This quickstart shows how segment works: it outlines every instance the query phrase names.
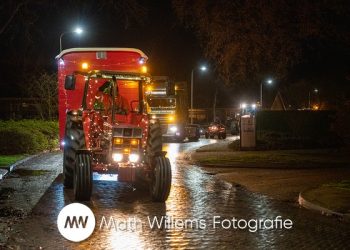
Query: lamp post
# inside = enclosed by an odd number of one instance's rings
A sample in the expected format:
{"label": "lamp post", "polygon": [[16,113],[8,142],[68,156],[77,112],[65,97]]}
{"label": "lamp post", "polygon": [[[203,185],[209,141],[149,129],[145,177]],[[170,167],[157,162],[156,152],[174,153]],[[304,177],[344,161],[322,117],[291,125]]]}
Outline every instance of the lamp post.
{"label": "lamp post", "polygon": [[82,29],[79,27],[78,27],[72,31],[68,31],[61,33],[60,38],[60,52],[62,52],[62,39],[64,35],[71,33],[75,33],[79,35],[83,33],[83,29]]}
{"label": "lamp post", "polygon": [[[260,104],[262,110],[263,107],[263,85],[264,81],[262,81],[261,80],[260,87]],[[266,81],[265,79],[265,83],[268,83],[266,84],[270,85],[274,82],[273,81],[272,79],[267,79]]]}
{"label": "lamp post", "polygon": [[[193,122],[193,90],[194,78],[194,74],[195,68],[193,68],[191,72],[191,100],[190,104],[191,112],[191,125]],[[199,69],[204,72],[205,71],[207,70],[207,67],[203,65]]]}
{"label": "lamp post", "polygon": [[[308,98],[309,96],[308,101],[308,109],[311,110],[311,91],[309,91],[309,95]],[[316,94],[318,94],[319,90],[316,88],[312,91]]]}

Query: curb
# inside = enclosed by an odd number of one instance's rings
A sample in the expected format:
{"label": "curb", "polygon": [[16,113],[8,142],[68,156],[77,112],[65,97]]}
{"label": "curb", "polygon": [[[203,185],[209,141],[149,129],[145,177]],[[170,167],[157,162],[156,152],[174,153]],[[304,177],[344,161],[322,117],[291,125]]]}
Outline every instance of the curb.
{"label": "curb", "polygon": [[38,154],[29,156],[12,164],[6,169],[2,169],[2,171],[0,171],[0,180],[4,179],[6,175],[7,175],[13,171],[15,170],[15,168],[24,163],[27,161],[28,161],[42,154],[40,153]]}
{"label": "curb", "polygon": [[319,212],[324,215],[329,216],[333,216],[341,218],[348,220],[350,219],[350,216],[347,214],[340,213],[326,208],[313,203],[307,200],[303,197],[302,193],[306,191],[306,190],[304,191],[299,193],[298,201],[299,205],[307,209],[313,210]]}

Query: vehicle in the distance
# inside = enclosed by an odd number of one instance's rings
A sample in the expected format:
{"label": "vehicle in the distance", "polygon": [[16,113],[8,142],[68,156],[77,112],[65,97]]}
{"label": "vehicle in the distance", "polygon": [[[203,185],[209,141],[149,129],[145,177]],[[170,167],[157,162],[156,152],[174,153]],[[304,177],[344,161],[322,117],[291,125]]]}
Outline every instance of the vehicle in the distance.
{"label": "vehicle in the distance", "polygon": [[205,138],[209,138],[214,139],[216,135],[218,138],[219,139],[225,139],[226,137],[226,128],[223,124],[219,123],[211,123],[207,130],[206,130],[205,134]]}
{"label": "vehicle in the distance", "polygon": [[183,142],[187,137],[189,141],[196,141],[200,138],[199,131],[199,127],[192,124],[188,124],[188,114],[187,91],[187,87],[185,82],[178,82],[176,83],[172,81],[166,76],[153,76],[150,84],[145,87],[146,105],[150,118],[158,120],[161,127],[163,139],[166,141],[170,141]]}

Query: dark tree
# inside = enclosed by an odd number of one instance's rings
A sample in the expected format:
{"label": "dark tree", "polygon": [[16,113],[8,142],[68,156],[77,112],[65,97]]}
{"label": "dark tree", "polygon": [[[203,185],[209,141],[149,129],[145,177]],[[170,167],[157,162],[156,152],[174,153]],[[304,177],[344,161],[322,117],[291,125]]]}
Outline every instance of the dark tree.
{"label": "dark tree", "polygon": [[289,70],[305,58],[305,53],[329,44],[349,44],[350,3],[346,0],[334,1],[323,0],[319,1],[307,0],[297,0],[293,1],[285,0],[263,0],[259,1],[247,0],[219,0],[215,1],[207,0],[196,1],[186,0],[173,0],[173,7],[180,21],[195,31],[198,35],[207,57],[214,63],[219,74],[228,85],[235,85],[248,82],[257,82],[270,73],[280,78],[287,76]]}

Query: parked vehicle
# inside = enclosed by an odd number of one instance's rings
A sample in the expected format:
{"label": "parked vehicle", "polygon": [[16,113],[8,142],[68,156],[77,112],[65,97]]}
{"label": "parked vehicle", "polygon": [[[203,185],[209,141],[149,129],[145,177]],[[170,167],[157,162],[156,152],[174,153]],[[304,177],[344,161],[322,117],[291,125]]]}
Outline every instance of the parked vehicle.
{"label": "parked vehicle", "polygon": [[211,123],[207,130],[205,134],[205,138],[209,138],[213,139],[216,135],[218,138],[219,139],[225,139],[226,137],[226,128],[223,124],[219,123]]}

